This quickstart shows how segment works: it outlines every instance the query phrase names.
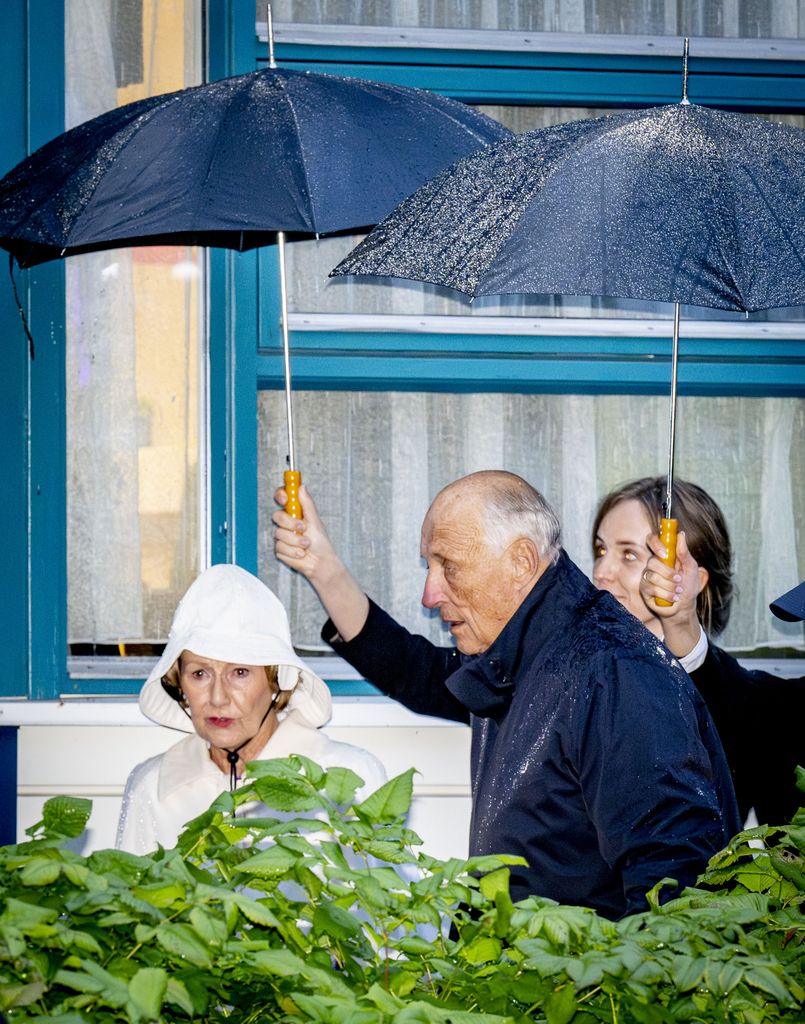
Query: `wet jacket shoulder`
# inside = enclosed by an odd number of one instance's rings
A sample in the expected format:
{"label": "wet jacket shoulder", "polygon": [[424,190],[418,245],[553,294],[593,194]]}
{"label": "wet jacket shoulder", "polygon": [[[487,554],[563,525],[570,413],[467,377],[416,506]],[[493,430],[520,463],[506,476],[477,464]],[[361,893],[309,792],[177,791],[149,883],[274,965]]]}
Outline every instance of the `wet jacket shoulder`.
{"label": "wet jacket shoulder", "polygon": [[711,643],[704,662],[691,676],[710,711],[723,744],[732,775],[741,815],[744,820],[752,807],[760,823],[786,824],[805,801],[805,795],[796,788],[795,771],[797,764],[805,765],[805,743],[802,725],[805,720],[805,678],[780,678],[766,672],[746,669],[733,657]]}

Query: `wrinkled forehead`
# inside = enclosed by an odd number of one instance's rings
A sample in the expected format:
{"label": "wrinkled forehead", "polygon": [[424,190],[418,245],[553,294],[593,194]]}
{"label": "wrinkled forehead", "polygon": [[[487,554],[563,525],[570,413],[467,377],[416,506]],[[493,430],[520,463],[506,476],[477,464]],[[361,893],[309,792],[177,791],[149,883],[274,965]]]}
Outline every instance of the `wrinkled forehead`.
{"label": "wrinkled forehead", "polygon": [[429,551],[440,551],[445,545],[449,545],[451,549],[459,545],[476,545],[482,542],[484,537],[482,504],[465,492],[448,490],[439,494],[432,504],[424,520],[421,533],[421,552],[424,557]]}

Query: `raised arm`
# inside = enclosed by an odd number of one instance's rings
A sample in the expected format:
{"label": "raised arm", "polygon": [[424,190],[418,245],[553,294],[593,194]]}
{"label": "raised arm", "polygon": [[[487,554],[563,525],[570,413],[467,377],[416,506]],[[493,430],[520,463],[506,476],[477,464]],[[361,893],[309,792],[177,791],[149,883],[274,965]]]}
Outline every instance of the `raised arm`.
{"label": "raised arm", "polygon": [[[336,651],[380,689],[416,712],[463,722],[468,722],[468,711],[444,686],[445,679],[460,666],[460,659],[455,647],[443,648],[407,631],[376,605],[372,604],[334,549],[311,496],[303,485],[299,493],[304,520],[293,519],[280,508],[271,516],[276,526],[275,553],[280,561],[304,575],[314,588],[330,618],[323,635]],[[285,491],[279,488],[274,499],[283,507],[286,498]],[[331,624],[339,635],[331,635]]]}
{"label": "raised arm", "polygon": [[[304,519],[294,519],[281,508],[273,512],[272,519],[277,528],[275,535],[275,554],[280,561],[305,576],[314,588],[321,602],[341,637],[346,641],[354,639],[363,628],[369,612],[368,598],[337,553],[318,514],[315,503],[303,484],[299,492]],[[273,496],[280,506],[284,506],[286,498],[285,491],[281,488]]]}

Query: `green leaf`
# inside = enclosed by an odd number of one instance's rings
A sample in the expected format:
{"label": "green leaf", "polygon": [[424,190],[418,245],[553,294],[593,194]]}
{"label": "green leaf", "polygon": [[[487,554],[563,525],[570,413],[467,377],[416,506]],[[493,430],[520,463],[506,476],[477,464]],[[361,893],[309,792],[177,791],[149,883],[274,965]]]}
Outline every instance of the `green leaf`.
{"label": "green leaf", "polygon": [[678,989],[682,992],[690,991],[700,984],[707,966],[707,961],[702,957],[692,957],[684,956],[676,959],[673,965],[673,978]]}
{"label": "green leaf", "polygon": [[242,914],[252,923],[268,927],[279,928],[281,924],[273,911],[260,901],[249,897],[242,893],[234,893],[233,901]]}
{"label": "green leaf", "polygon": [[379,840],[370,840],[360,843],[363,853],[388,863],[407,864],[411,862],[412,858],[411,851],[401,847],[398,843]]}
{"label": "green leaf", "polygon": [[98,879],[85,865],[76,863],[67,862],[62,865],[62,872],[64,876],[71,884],[77,888],[91,888],[95,890],[106,889],[105,880]]}
{"label": "green leaf", "polygon": [[294,876],[297,882],[306,890],[308,897],[311,901],[317,900],[321,893],[323,888],[323,882],[316,873],[303,864],[298,864],[294,871]]}
{"label": "green leaf", "polygon": [[479,936],[458,952],[459,956],[466,961],[474,965],[478,965],[489,962],[495,962],[499,959],[502,947],[499,939],[487,936]]}
{"label": "green leaf", "polygon": [[[297,812],[327,807],[324,798],[313,789],[308,782],[299,776],[291,777],[284,775],[271,774],[255,779],[253,785],[257,796],[268,808],[285,812]],[[265,765],[273,762],[264,762]]]}
{"label": "green leaf", "polygon": [[378,984],[374,983],[370,987],[366,993],[365,998],[385,1014],[394,1015],[398,1013],[403,1005],[400,999],[388,992]]}
{"label": "green leaf", "polygon": [[755,967],[745,972],[743,981],[748,985],[765,992],[772,996],[775,1000],[783,1005],[792,1003],[791,996],[777,973],[766,967]]}
{"label": "green leaf", "polygon": [[295,864],[298,858],[295,853],[279,846],[275,845],[252,856],[234,869],[238,873],[267,878],[271,878],[285,875]]}
{"label": "green leaf", "polygon": [[406,816],[410,808],[413,790],[413,777],[416,769],[411,768],[386,783],[355,807],[356,812],[362,820],[367,820],[377,823],[402,819]]}
{"label": "green leaf", "polygon": [[166,971],[161,968],[144,967],[139,969],[130,981],[128,986],[129,1002],[135,1007],[139,1014],[149,1020],[156,1020],[160,1018],[163,1002],[166,994],[168,978]]}
{"label": "green leaf", "polygon": [[29,931],[39,925],[55,921],[59,915],[58,910],[48,907],[40,907],[28,902],[9,897],[0,920],[4,924],[9,924],[22,931]]}
{"label": "green leaf", "polygon": [[58,985],[62,985],[78,992],[101,996],[110,1005],[116,1007],[122,1007],[128,999],[128,988],[125,983],[98,965],[89,961],[82,961],[83,970],[60,969],[54,976],[54,982]]}
{"label": "green leaf", "polygon": [[[83,833],[92,811],[92,801],[84,798],[65,796],[56,796],[47,800],[44,805],[42,823],[46,836],[53,838],[77,838]],[[31,835],[37,826],[26,830],[26,834]]]}
{"label": "green leaf", "polygon": [[675,879],[668,877],[662,877],[646,894],[646,899],[651,909],[655,911],[659,911],[661,905],[660,900],[660,895],[663,889],[670,888],[674,889],[678,887],[678,883]]}
{"label": "green leaf", "polygon": [[361,926],[357,919],[347,911],[334,904],[324,904],[315,909],[313,917],[313,925],[316,932],[327,934],[337,938],[344,939],[356,934],[361,931]]}
{"label": "green leaf", "polygon": [[510,871],[506,868],[501,868],[484,875],[480,880],[480,890],[487,899],[494,901],[499,892],[509,896],[509,887]]}
{"label": "green leaf", "polygon": [[24,865],[20,873],[20,880],[24,886],[39,887],[51,884],[58,879],[61,872],[61,863],[52,859],[40,857],[35,857]]}
{"label": "green leaf", "polygon": [[196,1005],[186,987],[182,982],[174,977],[168,977],[164,1001],[169,1002],[177,1006],[185,1012],[191,1018],[196,1014],[203,1010],[203,1006]]}
{"label": "green leaf", "polygon": [[220,946],[227,940],[227,930],[224,922],[218,915],[214,916],[201,907],[194,907],[189,913],[189,922],[193,928],[208,946]]}
{"label": "green leaf", "polygon": [[7,1010],[17,1007],[27,1006],[41,999],[47,991],[47,986],[41,979],[29,983],[20,985],[8,984],[0,984],[0,1009]]}
{"label": "green leaf", "polygon": [[543,1007],[546,1017],[547,1024],[569,1024],[575,1014],[578,1007],[574,986],[570,984],[549,994],[544,1001]]}
{"label": "green leaf", "polygon": [[86,931],[81,931],[74,929],[65,929],[62,933],[61,940],[65,949],[75,949],[80,951],[94,954],[99,957],[103,956],[104,952],[94,935]]}
{"label": "green leaf", "polygon": [[136,898],[145,902],[154,907],[162,909],[169,907],[175,902],[184,899],[185,891],[183,887],[172,883],[155,883],[145,886],[136,886],[131,889],[132,893]]}
{"label": "green leaf", "polygon": [[772,851],[770,855],[770,859],[772,864],[782,877],[796,886],[799,891],[805,893],[805,870],[803,870],[803,859],[793,856],[784,851],[780,855]]}
{"label": "green leaf", "polygon": [[156,938],[160,945],[168,952],[199,967],[210,968],[212,961],[206,945],[198,935],[189,925],[182,923],[164,922],[156,928]]}
{"label": "green leaf", "polygon": [[286,949],[278,949],[274,950],[260,950],[249,956],[249,962],[259,968],[262,973],[273,974],[283,977],[292,977],[303,975],[306,969],[305,961]]}
{"label": "green leaf", "polygon": [[353,802],[357,789],[365,782],[354,771],[341,767],[333,767],[327,773],[325,781],[325,791],[329,799],[338,806],[349,805]]}
{"label": "green leaf", "polygon": [[394,944],[400,951],[411,956],[427,956],[436,953],[436,945],[417,934],[405,935]]}

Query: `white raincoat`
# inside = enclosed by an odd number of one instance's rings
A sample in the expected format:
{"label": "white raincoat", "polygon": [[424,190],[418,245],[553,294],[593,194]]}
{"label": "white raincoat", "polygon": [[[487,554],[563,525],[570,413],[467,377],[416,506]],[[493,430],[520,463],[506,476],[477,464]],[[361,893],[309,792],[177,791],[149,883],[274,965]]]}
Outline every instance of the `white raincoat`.
{"label": "white raincoat", "polygon": [[[278,713],[278,725],[256,760],[285,757],[293,753],[302,754],[326,768],[338,766],[350,768],[365,781],[361,793],[367,796],[387,780],[381,761],[362,748],[333,740],[320,730],[331,716],[331,696],[326,684],[299,659],[292,648],[286,613],[280,601],[260,580],[235,565],[215,565],[200,575],[188,590],[176,610],[165,651],[143,686],[139,701],[142,712],[157,724],[190,733],[165,752],[135,766],[127,781],[118,828],[117,847],[136,854],[153,851],[157,846],[172,847],[186,822],[204,812],[215,798],[229,787],[229,776],[211,761],[207,742],[194,732],[192,723],[178,703],[162,688],[161,679],[185,649],[214,660],[251,665],[278,665],[280,689],[294,691],[285,710]],[[257,815],[267,813],[260,804],[242,807],[239,813]]]}

